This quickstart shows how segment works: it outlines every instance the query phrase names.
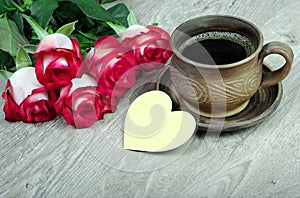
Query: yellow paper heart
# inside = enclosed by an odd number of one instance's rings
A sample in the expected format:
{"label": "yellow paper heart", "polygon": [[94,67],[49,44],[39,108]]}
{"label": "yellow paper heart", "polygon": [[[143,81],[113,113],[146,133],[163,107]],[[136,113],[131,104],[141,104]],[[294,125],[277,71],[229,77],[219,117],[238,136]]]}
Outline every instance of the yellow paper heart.
{"label": "yellow paper heart", "polygon": [[172,107],[172,102],[169,96],[165,93],[161,91],[150,91],[139,96],[130,106],[125,118],[124,133],[124,149],[154,152],[160,152],[174,149],[182,145],[189,140],[195,131],[196,127],[196,122],[194,117],[190,113],[183,111],[171,111]]}

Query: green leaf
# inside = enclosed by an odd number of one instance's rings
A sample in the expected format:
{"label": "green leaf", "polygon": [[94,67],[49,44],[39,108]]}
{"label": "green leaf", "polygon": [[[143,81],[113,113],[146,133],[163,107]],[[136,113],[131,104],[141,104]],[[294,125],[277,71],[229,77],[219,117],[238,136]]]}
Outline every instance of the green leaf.
{"label": "green leaf", "polygon": [[0,18],[0,49],[7,52],[12,56],[16,56],[16,54],[18,47],[24,45],[28,43],[27,39],[20,33],[18,28],[16,24],[5,16],[4,18]]}
{"label": "green leaf", "polygon": [[83,17],[85,18],[81,18],[79,21],[79,22],[76,27],[77,27],[77,29],[81,30],[86,31],[93,28],[97,27],[101,27],[101,23],[104,23],[102,22],[101,22],[97,24],[97,21],[88,17]]}
{"label": "green leaf", "polygon": [[128,27],[128,25],[127,18],[130,12],[129,11],[127,7],[124,3],[119,3],[121,4],[118,4],[108,9],[108,10],[112,16],[118,20],[118,21],[122,23],[123,26]]}
{"label": "green leaf", "polygon": [[22,46],[20,46],[18,50],[17,56],[16,59],[16,68],[17,70],[22,68],[32,66],[32,62],[30,58],[30,57]]}
{"label": "green leaf", "polygon": [[71,34],[75,29],[75,24],[79,21],[77,21],[70,23],[66,24],[58,29],[56,32],[57,33],[61,33],[67,36],[71,35]]}
{"label": "green leaf", "polygon": [[33,0],[24,0],[24,4],[27,6],[31,6],[33,4]]}
{"label": "green leaf", "polygon": [[11,1],[13,0],[0,0],[0,14],[4,14],[3,13],[11,11],[16,10],[16,8],[13,2]]}
{"label": "green leaf", "polygon": [[101,4],[112,3],[110,2],[115,2],[117,0],[101,0]]}
{"label": "green leaf", "polygon": [[110,22],[107,22],[107,23],[115,32],[119,37],[121,37],[123,33],[124,33],[127,28],[123,26],[117,25]]}
{"label": "green leaf", "polygon": [[18,11],[16,12],[15,12],[12,18],[16,24],[20,32],[24,35],[24,26],[22,14]]}
{"label": "green leaf", "polygon": [[101,6],[94,0],[58,0],[61,1],[68,1],[74,3],[83,11],[85,15],[94,19],[104,21],[113,21],[115,20],[113,16],[106,10]]}
{"label": "green leaf", "polygon": [[31,12],[31,15],[36,22],[42,27],[45,28],[47,24],[48,24],[53,13],[56,8],[58,8],[58,0],[35,0],[32,4],[30,8]]}
{"label": "green leaf", "polygon": [[130,11],[129,16],[128,14],[127,21],[129,26],[135,25],[139,24],[138,23],[135,16],[134,15],[132,11]]}
{"label": "green leaf", "polygon": [[[65,1],[63,2],[59,2],[59,6],[55,11],[52,18],[50,19],[53,20],[55,20],[56,26],[56,27],[60,27],[66,24],[77,20],[81,21],[82,18],[86,18],[86,16],[79,7],[75,4],[69,1]],[[49,21],[51,22],[53,21]]]}
{"label": "green leaf", "polygon": [[0,70],[11,70],[15,67],[15,63],[13,57],[8,53],[4,51],[0,50]]}
{"label": "green leaf", "polygon": [[30,25],[38,37],[38,38],[40,41],[47,36],[48,36],[48,33],[40,26],[39,25],[33,18],[23,14],[22,16],[23,16]]}
{"label": "green leaf", "polygon": [[93,34],[89,33],[84,33],[81,31],[79,31],[77,32],[86,38],[90,40],[93,40],[95,41],[99,38]]}
{"label": "green leaf", "polygon": [[25,53],[33,54],[34,54],[34,53],[36,50],[37,46],[36,45],[32,45],[29,44],[25,45],[24,44],[23,49],[27,52]]}
{"label": "green leaf", "polygon": [[0,70],[0,76],[2,76],[2,78],[6,79],[4,80],[9,80],[9,78],[14,74],[10,72],[5,70]]}

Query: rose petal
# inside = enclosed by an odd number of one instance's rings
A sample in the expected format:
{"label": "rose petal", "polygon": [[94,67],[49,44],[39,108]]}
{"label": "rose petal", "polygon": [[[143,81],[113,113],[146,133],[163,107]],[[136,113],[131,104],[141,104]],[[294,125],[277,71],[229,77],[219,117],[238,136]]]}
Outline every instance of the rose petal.
{"label": "rose petal", "polygon": [[156,62],[151,62],[149,63],[145,63],[141,65],[142,68],[148,71],[152,71],[152,70],[160,68],[164,66],[164,64]]}
{"label": "rose petal", "polygon": [[[80,66],[78,71],[77,78],[80,78],[84,73],[88,73],[92,64],[91,65],[92,61],[92,57],[93,58],[95,53],[95,49],[93,48],[91,48],[91,49],[87,55],[85,57]],[[91,74],[93,74],[92,72]],[[95,77],[94,75],[93,77]]]}
{"label": "rose petal", "polygon": [[118,47],[120,48],[116,48],[115,50],[110,52],[107,56],[103,57],[102,62],[103,67],[101,68],[100,73],[101,73],[105,70],[106,70],[108,66],[112,66],[114,62],[115,62],[123,58],[127,59],[129,61],[130,65],[125,66],[128,67],[132,67],[136,66],[136,61],[134,57],[134,53],[132,49],[127,47]]}
{"label": "rose petal", "polygon": [[86,74],[83,74],[81,78],[76,78],[72,79],[72,86],[69,92],[69,95],[71,95],[73,91],[79,88],[86,87],[96,87],[97,85],[97,83],[95,79],[90,76]]}
{"label": "rose petal", "polygon": [[90,75],[96,79],[98,79],[103,64],[103,60],[107,60],[107,56],[111,57],[112,55],[110,54],[115,54],[119,51],[119,47],[117,48],[110,48],[106,49],[102,48],[95,49],[90,51],[85,59],[83,64],[80,66],[79,77],[84,73],[86,73]]}
{"label": "rose petal", "polygon": [[62,114],[67,123],[71,125],[75,126],[74,119],[74,117],[71,109],[67,106],[63,106],[62,110]]}
{"label": "rose petal", "polygon": [[36,92],[36,93],[31,95],[26,99],[27,103],[32,103],[42,100],[48,100],[48,94],[45,90],[44,92],[38,92],[40,93]]}
{"label": "rose petal", "polygon": [[82,59],[82,55],[80,51],[80,47],[78,41],[74,39],[71,39],[71,41],[73,45],[73,49],[76,53],[76,55],[81,61]]}
{"label": "rose petal", "polygon": [[143,62],[162,62],[163,58],[163,52],[165,51],[157,46],[153,46],[149,45],[150,46],[147,46],[144,50]]}
{"label": "rose petal", "polygon": [[42,51],[46,51],[59,48],[63,48],[72,50],[73,48],[73,44],[69,37],[66,36],[62,34],[58,33],[53,33],[55,34],[51,34],[45,37],[38,46],[35,52],[35,54],[40,52]]}
{"label": "rose petal", "polygon": [[54,62],[55,63],[51,63],[55,65],[54,68],[68,67],[68,63],[65,57],[61,57],[59,58],[52,62]]}
{"label": "rose petal", "polygon": [[38,81],[36,77],[35,70],[35,68],[31,67],[26,67],[28,68],[24,68],[20,69],[13,74],[9,80],[11,85],[11,88],[12,96],[17,104],[20,105],[24,100],[27,96],[31,95],[32,91],[33,90],[38,88],[43,87]]}
{"label": "rose petal", "polygon": [[68,95],[72,85],[68,85],[64,87],[63,87],[60,93],[60,97],[58,99],[55,103],[54,105],[55,109],[58,114],[62,114],[63,112],[63,104],[65,99]]}
{"label": "rose petal", "polygon": [[121,38],[121,41],[125,39],[126,38],[132,38],[142,33],[142,32],[145,33],[146,33],[150,30],[144,26],[138,25],[133,25],[128,28],[127,29],[123,34]]}
{"label": "rose petal", "polygon": [[163,63],[164,63],[171,57],[173,53],[171,49],[169,41],[167,40],[159,39],[161,40],[157,40],[156,42],[157,46],[160,46],[158,47],[164,50],[163,55]]}
{"label": "rose petal", "polygon": [[47,67],[53,60],[57,58],[57,57],[50,54],[44,54],[46,55],[42,57],[44,58],[40,60],[44,61],[43,62],[43,68],[44,74]]}
{"label": "rose petal", "polygon": [[110,36],[103,36],[100,38],[96,41],[95,40],[94,46],[95,48],[99,48],[103,49],[108,48],[115,48],[120,46],[120,44],[116,37]]}
{"label": "rose petal", "polygon": [[170,36],[169,33],[164,30],[160,28],[155,26],[149,26],[151,25],[147,26],[147,28],[154,31],[159,33],[160,34],[162,39],[165,39],[169,41],[170,40]]}
{"label": "rose petal", "polygon": [[[33,102],[32,101],[36,99],[30,99],[35,95],[31,95],[33,96],[30,96],[26,99],[23,102],[20,106],[19,112],[22,120],[23,122],[28,123],[43,122],[48,121],[55,117],[56,115],[56,113],[53,107],[49,105],[48,101],[46,100],[40,100]],[[41,93],[36,95],[40,95],[41,97]]]}
{"label": "rose petal", "polygon": [[132,87],[136,82],[136,73],[134,69],[129,69],[131,70],[126,71],[126,73],[122,75],[122,76],[115,87],[118,88],[119,86],[124,88],[128,88],[128,89]]}
{"label": "rose petal", "polygon": [[[9,89],[8,89],[3,93],[3,97],[6,101],[3,109],[5,114],[5,120],[15,122],[21,120],[19,113],[19,107],[14,100],[11,95],[9,91]],[[8,87],[10,87],[10,83],[8,81]]]}
{"label": "rose petal", "polygon": [[161,38],[160,34],[157,32],[151,30],[146,33],[142,33],[132,38],[127,38],[122,41],[122,45],[125,46],[137,48],[142,47],[143,45],[151,43]]}
{"label": "rose petal", "polygon": [[45,87],[41,87],[41,88],[34,89],[30,95],[20,104],[19,110],[19,114],[21,118],[22,121],[28,123],[49,121],[50,120],[56,116],[56,112],[52,104],[53,103],[49,101],[49,97],[47,89]]}

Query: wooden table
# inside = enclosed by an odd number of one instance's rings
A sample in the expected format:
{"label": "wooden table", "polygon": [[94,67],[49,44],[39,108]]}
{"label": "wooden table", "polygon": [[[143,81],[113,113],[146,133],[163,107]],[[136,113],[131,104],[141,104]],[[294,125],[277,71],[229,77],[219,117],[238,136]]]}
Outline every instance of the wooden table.
{"label": "wooden table", "polygon": [[[295,55],[295,60],[291,74],[283,81],[284,93],[282,101],[277,111],[261,124],[245,130],[223,134],[219,137],[197,135],[183,152],[164,166],[151,171],[142,168],[147,162],[147,158],[130,162],[120,158],[118,151],[112,148],[122,144],[121,122],[116,122],[123,115],[121,111],[109,115],[90,129],[84,130],[76,130],[66,124],[62,118],[42,124],[9,123],[4,120],[4,112],[0,112],[0,197],[155,197],[293,197],[300,196],[300,124],[299,120],[300,100],[300,70],[298,57],[300,50],[300,21],[299,17],[300,1],[294,0],[281,1],[277,0],[262,1],[258,0],[217,0],[213,1],[195,0],[146,0],[123,0],[134,12],[140,24],[151,24],[157,22],[162,27],[171,33],[175,27],[190,18],[202,15],[215,14],[221,14],[232,15],[244,18],[253,22],[261,29],[265,38],[265,43],[274,40],[285,42],[293,48]],[[100,145],[94,148],[86,144],[90,131],[105,134],[109,144]],[[273,56],[266,60],[276,66],[283,61],[277,56]],[[1,79],[0,87],[3,91],[6,83]],[[104,154],[115,160],[108,161]],[[4,101],[1,99],[0,106],[3,107]],[[157,160],[164,160],[163,156]],[[102,154],[103,159],[98,158]]]}

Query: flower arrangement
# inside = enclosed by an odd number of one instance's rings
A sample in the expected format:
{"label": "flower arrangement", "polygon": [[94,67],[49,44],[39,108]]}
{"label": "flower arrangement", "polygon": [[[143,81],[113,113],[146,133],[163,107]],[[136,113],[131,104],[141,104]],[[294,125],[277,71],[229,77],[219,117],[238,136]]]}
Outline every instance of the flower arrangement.
{"label": "flower arrangement", "polygon": [[101,5],[112,2],[116,0],[103,0],[99,2],[92,0],[50,0],[46,5],[41,1],[24,0],[21,4],[11,0],[6,0],[0,10],[0,33],[3,38],[0,42],[0,75],[8,81],[2,96],[5,101],[4,110],[6,120],[14,122],[21,121],[28,123],[43,122],[51,120],[58,115],[62,115],[67,123],[77,128],[89,127],[102,118],[105,113],[111,113],[116,110],[118,102],[135,83],[140,73],[140,68],[146,72],[163,66],[172,54],[169,43],[170,35],[161,28],[152,25],[146,26],[139,25],[133,15],[124,4],[118,4],[106,10]]}

